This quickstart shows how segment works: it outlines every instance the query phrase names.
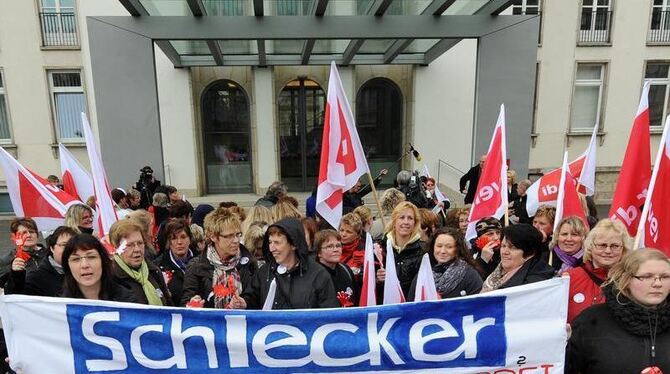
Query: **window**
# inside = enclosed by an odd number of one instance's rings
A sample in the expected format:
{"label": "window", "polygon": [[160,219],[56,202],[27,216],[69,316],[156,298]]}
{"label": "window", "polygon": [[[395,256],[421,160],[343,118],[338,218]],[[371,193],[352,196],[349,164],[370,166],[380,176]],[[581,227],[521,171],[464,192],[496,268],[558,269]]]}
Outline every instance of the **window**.
{"label": "window", "polygon": [[571,130],[576,132],[589,131],[600,124],[603,90],[603,80],[605,64],[578,64],[572,101],[571,126]]}
{"label": "window", "polygon": [[79,71],[53,71],[48,73],[57,135],[59,141],[66,141],[71,140],[82,141],[83,135],[81,116],[82,112],[86,113],[86,101],[83,87],[81,81],[81,76]]}
{"label": "window", "polygon": [[653,0],[652,7],[652,13],[650,25],[650,32],[648,36],[648,41],[652,43],[665,43],[670,42],[670,0]]}
{"label": "window", "polygon": [[668,96],[670,80],[669,77],[670,63],[666,62],[648,62],[646,67],[645,78],[650,81],[650,90],[648,100],[650,115],[650,126],[662,128],[664,119],[668,114]]}
{"label": "window", "polygon": [[74,10],[74,0],[41,0],[40,19],[43,46],[79,46],[77,31],[77,22]]}
{"label": "window", "polygon": [[9,128],[9,118],[5,96],[5,89],[2,72],[0,69],[0,140],[6,140],[11,138]]}
{"label": "window", "polygon": [[579,41],[580,43],[597,44],[606,44],[610,43],[610,35],[612,15],[610,0],[583,0],[582,7]]}
{"label": "window", "polygon": [[517,0],[512,6],[512,13],[515,15],[535,15],[540,14],[540,0]]}

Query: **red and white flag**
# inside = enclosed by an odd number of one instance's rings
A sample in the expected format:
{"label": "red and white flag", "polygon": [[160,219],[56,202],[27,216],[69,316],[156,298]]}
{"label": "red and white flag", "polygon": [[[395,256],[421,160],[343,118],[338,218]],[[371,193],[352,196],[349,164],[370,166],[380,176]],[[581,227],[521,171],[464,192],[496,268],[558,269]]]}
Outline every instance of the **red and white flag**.
{"label": "red and white flag", "polygon": [[372,236],[368,233],[366,233],[366,240],[364,260],[363,275],[362,285],[359,303],[360,307],[369,306],[376,306],[376,273],[375,269]]}
{"label": "red and white flag", "polygon": [[670,137],[667,135],[670,130],[670,115],[666,120],[654,167],[638,229],[640,233],[640,238],[638,248],[648,247],[658,249],[670,256]]}
{"label": "red and white flag", "polygon": [[334,228],[338,228],[342,213],[342,208],[343,193],[352,188],[364,174],[369,173],[369,169],[362,146],[359,139],[355,124],[354,118],[344,91],[335,63],[331,62],[331,66],[325,114],[316,202],[316,211]]}
{"label": "red and white flag", "polygon": [[82,201],[86,201],[90,196],[94,196],[94,190],[92,178],[86,170],[72,154],[63,144],[59,143],[59,157],[62,176],[63,189],[68,193]]}
{"label": "red and white flag", "polygon": [[610,219],[619,219],[627,228],[630,235],[635,236],[638,228],[642,209],[651,177],[651,153],[649,124],[650,126],[648,98],[650,84],[647,80],[644,85],[639,105],[634,121],[615,189],[609,214]]}
{"label": "red and white flag", "polygon": [[[557,168],[545,174],[531,185],[526,191],[527,197],[526,209],[530,217],[534,216],[539,206],[544,205],[556,206],[556,202],[558,197],[558,185],[560,181],[561,172],[562,168]],[[597,128],[594,128],[588,147],[580,156],[569,164],[569,168],[571,175],[579,180],[579,192],[586,195],[591,196],[595,193],[596,148],[597,134]]]}
{"label": "red and white flag", "polygon": [[564,153],[563,166],[561,169],[561,173],[558,191],[558,195],[555,218],[554,221],[554,231],[557,229],[560,222],[563,217],[576,216],[581,219],[586,227],[589,227],[577,190],[577,181],[572,175],[569,169],[567,160],[568,156],[567,151]]}
{"label": "red and white flag", "polygon": [[[439,182],[435,181],[435,188],[434,190],[436,199],[441,202],[445,201],[449,201],[449,199],[443,194],[439,188],[438,183]],[[423,173],[426,177],[431,178],[431,176],[427,165],[424,164]]]}
{"label": "red and white flag", "polygon": [[16,161],[11,155],[0,147],[0,162],[6,181],[8,191],[15,215],[19,217],[29,217],[34,219],[40,231],[47,231],[52,230],[64,224],[64,216],[70,205],[81,202],[64,191],[54,186]]}
{"label": "red and white flag", "polygon": [[405,302],[405,298],[399,281],[397,275],[393,248],[389,241],[387,241],[385,274],[383,303],[384,305],[391,304],[396,304]]}
{"label": "red and white flag", "polygon": [[466,240],[476,237],[476,232],[475,227],[478,221],[486,217],[494,217],[499,218],[504,215],[508,203],[507,198],[507,178],[505,124],[505,109],[504,104],[502,104],[497,122],[488,151],[485,166],[481,173],[474,200],[470,212],[469,221],[466,233]]}
{"label": "red and white flag", "polygon": [[433,274],[428,254],[426,252],[423,256],[417,278],[416,286],[415,290],[414,301],[420,301],[439,300],[440,298],[437,292]]}
{"label": "red and white flag", "polygon": [[94,194],[96,198],[96,202],[98,218],[98,231],[101,236],[108,234],[110,227],[118,220],[111,195],[111,193],[102,161],[93,133],[85,113],[81,113],[82,125],[86,142],[87,151],[91,167],[94,190]]}

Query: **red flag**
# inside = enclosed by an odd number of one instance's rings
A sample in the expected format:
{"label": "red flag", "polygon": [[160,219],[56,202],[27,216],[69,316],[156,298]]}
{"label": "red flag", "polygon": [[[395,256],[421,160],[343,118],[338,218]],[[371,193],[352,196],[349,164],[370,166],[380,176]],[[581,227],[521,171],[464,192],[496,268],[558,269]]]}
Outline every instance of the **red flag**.
{"label": "red flag", "polygon": [[371,236],[368,232],[366,235],[366,240],[364,261],[363,278],[359,304],[359,306],[376,306],[376,275],[374,262],[373,245]]}
{"label": "red flag", "polygon": [[556,230],[560,222],[564,217],[575,216],[581,219],[586,227],[589,227],[577,190],[577,181],[572,175],[569,169],[567,161],[567,150],[564,155],[563,166],[561,169],[561,174],[557,202],[556,213],[554,221],[554,230]]}
{"label": "red flag", "polygon": [[437,292],[434,278],[428,254],[424,254],[417,277],[414,299],[414,301],[418,301],[439,300],[440,298]]}
{"label": "red flag", "polygon": [[670,256],[670,140],[667,135],[670,130],[670,115],[666,120],[664,129],[656,160],[652,174],[640,222],[638,229],[641,234],[639,248],[644,247],[657,248]]}
{"label": "red flag", "polygon": [[96,198],[96,212],[98,215],[98,231],[101,237],[109,233],[110,226],[118,220],[115,209],[106,175],[100,154],[97,146],[89,123],[85,113],[81,113],[82,125],[86,142],[87,151],[91,167],[94,190]]}
{"label": "red flag", "polygon": [[82,201],[86,201],[90,196],[94,196],[94,191],[93,182],[90,175],[71,153],[67,149],[63,144],[59,144],[59,157],[62,176],[63,187],[66,192]]}
{"label": "red flag", "polygon": [[630,235],[634,236],[638,227],[641,214],[640,208],[644,203],[651,176],[651,154],[650,141],[648,96],[650,84],[647,80],[644,85],[637,113],[633,125],[615,189],[609,214],[610,218],[620,220],[627,228]]}
{"label": "red flag", "polygon": [[505,108],[503,103],[500,108],[500,112],[488,151],[485,165],[480,177],[472,207],[470,211],[469,222],[466,233],[466,239],[471,239],[476,237],[475,225],[480,219],[491,216],[500,218],[503,215],[508,204],[506,187],[507,177],[505,127]]}
{"label": "red flag", "polygon": [[396,304],[405,302],[405,298],[399,281],[397,275],[393,248],[389,241],[387,241],[386,256],[386,268],[384,287],[383,304]]}
{"label": "red flag", "polygon": [[35,220],[40,230],[44,231],[54,229],[64,223],[64,215],[71,204],[82,203],[75,198],[51,184],[19,163],[8,153],[0,147],[0,161],[6,180],[8,191],[15,215],[19,217],[29,217]]}
{"label": "red flag", "polygon": [[328,222],[334,227],[338,228],[342,213],[342,205],[343,193],[352,188],[358,181],[361,176],[369,172],[369,170],[363,149],[358,136],[353,115],[343,89],[339,74],[333,61],[331,66],[325,114],[316,202],[316,211]]}

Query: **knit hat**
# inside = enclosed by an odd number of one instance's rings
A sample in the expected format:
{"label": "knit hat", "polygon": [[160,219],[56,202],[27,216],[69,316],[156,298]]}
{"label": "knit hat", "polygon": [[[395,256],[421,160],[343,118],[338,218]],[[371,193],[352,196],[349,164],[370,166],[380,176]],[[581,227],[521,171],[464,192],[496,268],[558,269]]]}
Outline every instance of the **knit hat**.
{"label": "knit hat", "polygon": [[475,228],[477,236],[479,237],[485,234],[490,231],[496,230],[498,231],[502,231],[502,226],[501,222],[497,219],[493,217],[485,217],[476,223]]}

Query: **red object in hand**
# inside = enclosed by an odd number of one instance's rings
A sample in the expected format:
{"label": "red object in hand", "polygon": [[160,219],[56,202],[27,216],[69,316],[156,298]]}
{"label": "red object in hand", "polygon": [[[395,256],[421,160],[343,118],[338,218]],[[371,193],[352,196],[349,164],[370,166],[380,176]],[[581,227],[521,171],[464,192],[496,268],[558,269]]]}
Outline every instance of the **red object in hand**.
{"label": "red object in hand", "polygon": [[337,298],[340,303],[341,307],[348,307],[353,306],[353,302],[351,300],[351,295],[348,293],[344,291],[339,291],[337,294]]}
{"label": "red object in hand", "polygon": [[659,368],[655,366],[651,367],[648,367],[644,369],[641,373],[642,374],[663,374],[662,370]]}
{"label": "red object in hand", "polygon": [[15,243],[17,247],[15,258],[20,258],[26,262],[31,259],[31,255],[23,249],[24,246],[30,234],[28,232],[24,232],[19,235],[11,234],[11,238]]}
{"label": "red object in hand", "polygon": [[[476,247],[480,250],[484,248],[485,246],[491,242],[490,238],[486,236],[482,236],[477,239],[476,239],[475,243]],[[498,240],[493,241],[495,242],[496,247],[500,245],[500,241]]]}
{"label": "red object in hand", "polygon": [[232,275],[229,275],[226,280],[226,284],[218,284],[213,287],[213,291],[214,295],[220,298],[233,297],[236,293],[236,287],[234,279]]}
{"label": "red object in hand", "polygon": [[198,300],[192,300],[188,302],[185,306],[188,308],[200,308],[204,307],[205,300],[201,299],[196,299]]}

